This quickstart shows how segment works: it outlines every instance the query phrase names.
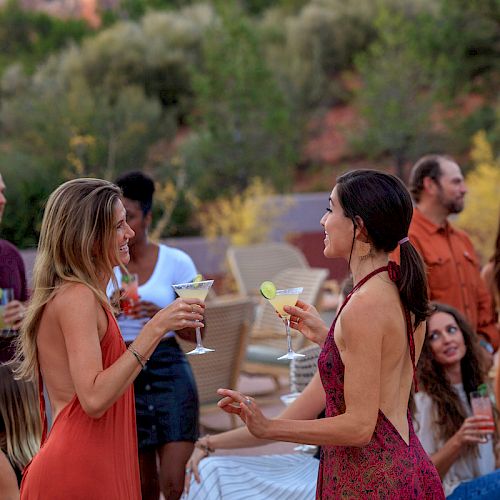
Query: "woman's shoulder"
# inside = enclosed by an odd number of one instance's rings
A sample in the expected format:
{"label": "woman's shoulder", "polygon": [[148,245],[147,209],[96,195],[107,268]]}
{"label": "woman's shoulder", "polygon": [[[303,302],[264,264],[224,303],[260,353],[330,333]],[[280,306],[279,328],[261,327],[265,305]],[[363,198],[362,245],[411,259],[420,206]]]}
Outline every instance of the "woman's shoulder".
{"label": "woman's shoulder", "polygon": [[180,260],[187,260],[191,261],[191,258],[185,251],[178,248],[173,247],[162,244],[159,244],[160,252],[163,254],[167,255],[171,258],[174,258]]}
{"label": "woman's shoulder", "polygon": [[58,287],[55,291],[51,301],[53,306],[57,310],[64,310],[70,307],[78,306],[79,308],[83,308],[97,305],[98,303],[95,293],[91,289],[91,288],[83,283],[65,282]]}
{"label": "woman's shoulder", "polygon": [[394,292],[393,287],[388,284],[383,283],[372,286],[365,286],[352,295],[343,312],[344,318],[351,318],[357,321],[361,321],[364,319],[369,322],[379,321],[385,326],[393,321],[394,318],[399,317],[396,313],[401,310],[398,294]]}
{"label": "woman's shoulder", "polygon": [[413,397],[417,410],[421,410],[426,409],[432,407],[433,403],[431,396],[426,392],[422,390],[419,390],[419,391],[415,393]]}
{"label": "woman's shoulder", "polygon": [[[184,251],[180,249],[160,244],[160,257],[164,265],[167,265],[182,271],[183,268],[188,268],[191,273],[195,267],[192,258]],[[195,278],[194,277],[195,272],[189,279]]]}

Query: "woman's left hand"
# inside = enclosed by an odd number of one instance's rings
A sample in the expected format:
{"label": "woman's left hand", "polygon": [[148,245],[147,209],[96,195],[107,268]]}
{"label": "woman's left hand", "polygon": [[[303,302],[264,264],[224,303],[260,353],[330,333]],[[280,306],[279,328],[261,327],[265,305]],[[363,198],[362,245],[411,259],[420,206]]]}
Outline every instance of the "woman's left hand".
{"label": "woman's left hand", "polygon": [[306,338],[322,347],[323,346],[328,334],[328,329],[315,307],[299,299],[294,306],[284,306],[284,310],[290,315],[290,326],[294,329],[300,331]]}
{"label": "woman's left hand", "polygon": [[186,465],[185,469],[185,473],[184,494],[188,495],[190,487],[191,480],[191,476],[194,475],[195,481],[200,484],[201,480],[199,470],[199,465],[200,461],[207,457],[207,452],[199,448],[195,447]]}
{"label": "woman's left hand", "polygon": [[246,425],[251,434],[258,438],[268,438],[272,420],[265,417],[259,407],[255,402],[254,398],[244,395],[240,392],[228,389],[218,389],[217,393],[224,397],[218,402],[218,406],[227,413],[237,414]]}

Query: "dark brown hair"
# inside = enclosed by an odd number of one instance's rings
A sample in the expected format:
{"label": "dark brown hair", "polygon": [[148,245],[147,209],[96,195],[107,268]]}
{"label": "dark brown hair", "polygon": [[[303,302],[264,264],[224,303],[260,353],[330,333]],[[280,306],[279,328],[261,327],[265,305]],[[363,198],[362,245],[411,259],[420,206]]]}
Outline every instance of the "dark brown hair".
{"label": "dark brown hair", "polygon": [[[356,227],[356,217],[360,217],[363,221],[370,239],[376,250],[390,252],[396,249],[399,241],[407,236],[413,213],[413,208],[410,194],[402,182],[395,176],[385,173],[372,170],[357,170],[346,173],[337,179],[337,195],[345,215],[353,221]],[[414,316],[415,329],[428,315],[428,300],[426,276],[422,259],[409,240],[400,245],[401,276],[397,282],[402,303]]]}
{"label": "dark brown hair", "polygon": [[424,188],[424,179],[427,177],[433,179],[437,184],[442,174],[440,163],[443,159],[452,160],[448,157],[443,155],[426,155],[418,160],[413,167],[410,174],[409,189],[413,198],[416,202],[420,201],[421,194]]}
{"label": "dark brown hair", "polygon": [[152,210],[153,196],[155,189],[154,182],[151,177],[140,171],[132,171],[121,174],[116,180],[115,183],[122,191],[124,197],[139,202],[143,215],[147,215]]}
{"label": "dark brown hair", "polygon": [[[435,360],[431,349],[429,335],[429,324],[427,324],[427,330],[417,369],[417,375],[420,386],[431,398],[437,409],[437,419],[436,424],[439,428],[438,436],[445,440],[451,438],[460,428],[467,415],[457,394],[445,375],[443,366]],[[431,315],[437,312],[443,312],[451,315],[455,320],[462,333],[466,350],[465,356],[461,360],[461,371],[464,390],[469,399],[469,393],[476,390],[485,380],[485,374],[479,349],[481,349],[478,338],[471,327],[462,315],[453,307],[437,303],[431,303],[432,310]]]}

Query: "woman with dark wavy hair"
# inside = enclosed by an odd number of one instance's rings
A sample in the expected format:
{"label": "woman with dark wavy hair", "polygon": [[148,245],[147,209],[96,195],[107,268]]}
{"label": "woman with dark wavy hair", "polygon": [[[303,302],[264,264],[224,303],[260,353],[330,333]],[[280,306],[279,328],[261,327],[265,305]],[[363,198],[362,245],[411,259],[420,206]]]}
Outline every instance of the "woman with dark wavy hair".
{"label": "woman with dark wavy hair", "polygon": [[[499,217],[499,224],[496,239],[495,247],[493,255],[488,263],[484,267],[481,274],[489,287],[494,300],[496,310],[497,326],[500,330],[500,215]],[[497,371],[495,387],[496,400],[500,402],[500,374]]]}
{"label": "woman with dark wavy hair", "polygon": [[478,338],[461,314],[451,306],[435,303],[427,324],[427,331],[417,371],[420,390],[414,397],[414,420],[417,434],[440,474],[447,497],[454,500],[469,498],[500,498],[500,471],[495,471],[495,460],[492,440],[485,441],[484,423],[492,422],[486,417],[472,416],[470,393],[477,390],[487,380]]}

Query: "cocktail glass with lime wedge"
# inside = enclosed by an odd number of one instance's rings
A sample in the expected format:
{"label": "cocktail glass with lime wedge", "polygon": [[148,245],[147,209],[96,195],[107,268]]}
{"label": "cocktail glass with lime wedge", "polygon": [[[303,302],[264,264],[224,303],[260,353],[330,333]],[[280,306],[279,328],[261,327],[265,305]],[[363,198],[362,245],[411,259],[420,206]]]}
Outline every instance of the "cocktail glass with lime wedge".
{"label": "cocktail glass with lime wedge", "polygon": [[263,282],[260,288],[261,293],[271,304],[284,322],[287,336],[287,353],[277,358],[278,360],[287,359],[294,359],[303,357],[305,356],[294,351],[292,345],[290,329],[290,315],[284,311],[284,306],[295,306],[299,296],[303,291],[302,287],[277,290],[272,282]]}

